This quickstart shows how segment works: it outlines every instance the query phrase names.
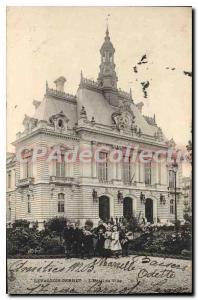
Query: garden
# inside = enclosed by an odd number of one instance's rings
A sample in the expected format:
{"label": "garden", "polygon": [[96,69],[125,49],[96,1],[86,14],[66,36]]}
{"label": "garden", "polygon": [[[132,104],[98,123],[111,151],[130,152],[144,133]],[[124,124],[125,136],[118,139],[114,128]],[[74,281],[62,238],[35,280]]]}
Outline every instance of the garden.
{"label": "garden", "polygon": [[[124,226],[127,227],[133,238],[129,242],[129,254],[156,256],[160,256],[178,258],[191,259],[192,241],[192,218],[185,214],[185,221],[182,225],[178,223],[175,231],[175,224],[160,224],[162,223],[139,225],[136,218],[132,218],[129,222],[125,222]],[[7,254],[8,258],[57,258],[65,257],[65,251],[63,234],[65,225],[68,221],[68,219],[56,217],[46,222],[44,230],[38,230],[37,224],[30,228],[28,220],[18,220],[13,224],[11,228],[7,228]],[[93,228],[93,224],[91,220],[87,220],[85,224],[93,234],[97,231],[97,228]]]}

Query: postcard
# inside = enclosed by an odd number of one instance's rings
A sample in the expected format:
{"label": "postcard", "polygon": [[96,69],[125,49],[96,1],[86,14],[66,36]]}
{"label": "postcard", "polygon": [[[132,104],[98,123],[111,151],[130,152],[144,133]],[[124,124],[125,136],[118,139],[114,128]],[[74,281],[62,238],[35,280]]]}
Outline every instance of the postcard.
{"label": "postcard", "polygon": [[192,59],[192,7],[115,7],[7,6],[7,179],[6,205],[7,255],[7,293],[11,295],[81,295],[192,294]]}

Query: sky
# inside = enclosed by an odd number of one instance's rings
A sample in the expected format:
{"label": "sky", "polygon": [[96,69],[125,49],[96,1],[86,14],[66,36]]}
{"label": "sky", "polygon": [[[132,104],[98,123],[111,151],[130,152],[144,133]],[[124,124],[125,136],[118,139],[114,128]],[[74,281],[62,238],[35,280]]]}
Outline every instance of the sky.
{"label": "sky", "polygon": [[[14,147],[10,144],[15,140],[17,131],[23,131],[22,122],[25,114],[33,117],[34,111],[33,100],[42,101],[45,91],[45,82],[48,81],[50,87],[54,87],[54,80],[61,76],[66,77],[67,81],[65,87],[66,92],[75,94],[80,81],[80,73],[82,69],[84,77],[96,80],[99,72],[100,56],[99,50],[103,42],[106,28],[106,19],[109,14],[108,23],[111,40],[116,51],[115,56],[116,70],[118,78],[118,87],[128,92],[131,87],[134,103],[144,102],[143,114],[152,116],[155,114],[157,123],[162,129],[168,139],[173,138],[179,147],[185,147],[191,137],[192,81],[191,77],[184,75],[183,71],[192,71],[192,24],[190,7],[7,7],[7,151],[14,151]],[[134,73],[133,68],[145,53],[149,62],[144,65],[138,66],[138,73]],[[142,91],[141,82],[149,80],[148,99],[145,99]]]}

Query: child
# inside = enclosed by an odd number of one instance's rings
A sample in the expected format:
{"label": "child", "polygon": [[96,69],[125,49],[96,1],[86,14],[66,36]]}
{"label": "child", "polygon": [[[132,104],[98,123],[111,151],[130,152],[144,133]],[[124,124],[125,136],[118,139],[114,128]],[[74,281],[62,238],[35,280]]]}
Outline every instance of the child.
{"label": "child", "polygon": [[104,235],[105,240],[104,245],[105,256],[108,257],[110,256],[111,252],[111,237],[112,233],[111,230],[111,226],[108,225],[106,229],[106,231]]}
{"label": "child", "polygon": [[82,259],[82,249],[83,235],[82,230],[80,228],[78,223],[77,222],[75,229],[74,228],[73,241],[73,249],[74,257],[81,257]]}
{"label": "child", "polygon": [[122,248],[122,256],[125,257],[123,256],[128,256],[128,248],[129,242],[128,229],[124,226],[121,227],[120,236],[120,241]]}
{"label": "child", "polygon": [[112,252],[114,257],[118,258],[119,256],[119,252],[122,250],[119,239],[119,234],[118,229],[116,225],[113,226],[113,231],[111,237],[111,241],[110,248]]}
{"label": "child", "polygon": [[65,249],[66,258],[68,259],[71,258],[72,244],[73,244],[74,230],[73,225],[68,223],[65,228],[63,234]]}
{"label": "child", "polygon": [[105,240],[104,233],[102,228],[100,228],[98,232],[96,246],[96,252],[99,257],[103,257],[104,255],[104,244]]}
{"label": "child", "polygon": [[82,232],[83,232],[82,249],[83,247],[83,258],[85,258],[85,257],[89,259],[93,253],[93,238],[92,234],[89,230],[85,229],[87,228],[85,227]]}

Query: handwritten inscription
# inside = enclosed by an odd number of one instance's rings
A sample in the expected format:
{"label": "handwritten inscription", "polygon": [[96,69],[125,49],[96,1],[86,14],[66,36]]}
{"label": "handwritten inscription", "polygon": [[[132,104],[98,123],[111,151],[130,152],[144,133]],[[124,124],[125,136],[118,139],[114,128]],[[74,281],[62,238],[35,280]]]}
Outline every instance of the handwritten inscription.
{"label": "handwritten inscription", "polygon": [[132,256],[128,258],[113,259],[109,258],[96,258],[84,261],[79,259],[64,260],[66,259],[42,260],[38,259],[26,260],[22,259],[8,260],[8,286],[10,294],[130,294],[156,292],[169,289],[175,289],[179,292],[184,290],[190,292],[191,290],[191,261],[176,260],[163,258],[154,258],[146,256]]}
{"label": "handwritten inscription", "polygon": [[35,264],[31,265],[31,261],[27,260],[23,261],[22,260],[16,261],[10,266],[10,270],[24,272],[29,273],[27,272],[46,273],[44,272],[51,273],[74,272],[92,272],[96,266],[103,267],[103,266],[122,270],[127,271],[131,271],[135,269],[135,264],[148,264],[149,266],[162,267],[181,270],[184,271],[187,267],[187,265],[181,266],[180,264],[176,264],[169,262],[165,262],[165,259],[161,261],[152,260],[152,259],[146,256],[144,257],[134,256],[133,258],[124,262],[111,261],[107,258],[95,259],[91,262],[86,263],[79,261],[72,264],[68,267],[57,267],[55,261],[51,261],[43,265],[39,266],[35,266]]}

